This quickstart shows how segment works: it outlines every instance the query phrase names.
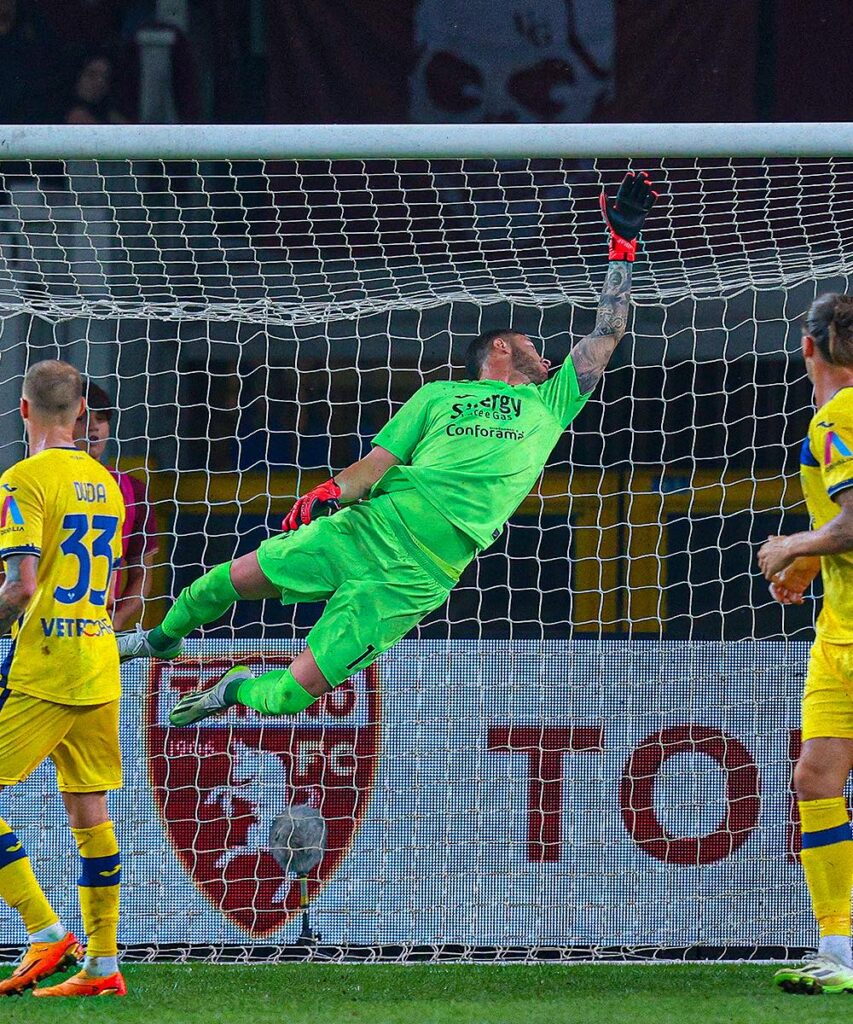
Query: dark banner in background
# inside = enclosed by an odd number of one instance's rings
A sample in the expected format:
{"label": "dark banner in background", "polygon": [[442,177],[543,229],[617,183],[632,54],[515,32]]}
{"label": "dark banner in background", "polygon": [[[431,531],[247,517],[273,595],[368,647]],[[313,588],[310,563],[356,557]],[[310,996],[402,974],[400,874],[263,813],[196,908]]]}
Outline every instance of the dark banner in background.
{"label": "dark banner in background", "polygon": [[413,0],[341,0],[320,4],[313,0],[270,0],[267,49],[268,59],[269,121],[285,123],[361,122],[382,121],[394,123],[408,121],[408,76],[415,63]]}
{"label": "dark banner in background", "polygon": [[853,39],[849,2],[835,0],[806,5],[793,0],[733,0],[727,4],[673,0],[518,0],[338,0],[318,5],[309,0],[268,0],[268,118],[274,122],[332,122],[643,121],[844,120],[853,116],[853,79],[848,68]]}
{"label": "dark banner in background", "polygon": [[853,119],[853,75],[851,71],[851,56],[853,48],[853,8],[848,0],[823,0],[819,3],[804,3],[799,0],[777,0],[771,6],[775,12],[775,29],[772,40],[774,59],[767,70],[772,78],[766,89],[770,96],[768,120],[815,120],[844,121]]}
{"label": "dark banner in background", "polygon": [[621,0],[617,3],[614,100],[600,120],[633,122],[652,121],[735,121],[756,119],[755,96],[760,4],[756,2],[686,3],[681,0],[655,0],[654,4],[637,0]]}
{"label": "dark banner in background", "polygon": [[415,7],[415,43],[417,60],[409,79],[410,121],[425,123],[464,122],[541,122],[589,120],[602,110],[613,89],[613,0],[518,0],[495,4],[485,0],[420,0]]}
{"label": "dark banner in background", "polygon": [[286,122],[388,122],[581,121],[598,115],[613,92],[614,8],[613,0],[520,0],[497,4],[481,0],[344,0],[319,6],[309,0],[271,0],[268,76],[271,120]]}

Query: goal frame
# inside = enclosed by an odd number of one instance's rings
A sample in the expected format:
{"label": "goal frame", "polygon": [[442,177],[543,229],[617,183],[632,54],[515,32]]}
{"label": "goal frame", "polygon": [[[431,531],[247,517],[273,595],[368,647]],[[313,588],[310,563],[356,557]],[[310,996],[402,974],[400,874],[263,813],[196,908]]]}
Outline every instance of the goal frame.
{"label": "goal frame", "polygon": [[598,158],[650,155],[661,157],[840,157],[853,155],[853,122],[748,122],[742,123],[701,123],[497,124],[449,125],[438,124],[300,125],[0,125],[0,159],[196,159],[499,158],[537,157]]}
{"label": "goal frame", "polygon": [[[29,161],[50,160],[300,160],[439,159],[618,158],[650,156],[680,159],[757,157],[762,158],[853,157],[853,122],[761,123],[434,125],[106,125],[84,126],[48,125],[26,126],[0,125],[0,159]],[[492,948],[467,947],[323,947],[312,949],[279,946],[271,959],[268,946],[219,946],[213,959],[221,962],[255,960],[262,962],[292,959],[376,961],[461,960],[473,961],[497,959]],[[502,948],[499,960],[524,962],[585,960],[589,959],[650,960],[776,959],[783,951],[774,947],[729,948],[692,946],[639,951],[634,947],[606,948],[575,946],[558,949]],[[197,954],[184,948],[153,943],[126,951],[126,960],[178,959]],[[789,956],[803,953],[800,948],[784,947]],[[0,962],[13,950],[0,947]]]}

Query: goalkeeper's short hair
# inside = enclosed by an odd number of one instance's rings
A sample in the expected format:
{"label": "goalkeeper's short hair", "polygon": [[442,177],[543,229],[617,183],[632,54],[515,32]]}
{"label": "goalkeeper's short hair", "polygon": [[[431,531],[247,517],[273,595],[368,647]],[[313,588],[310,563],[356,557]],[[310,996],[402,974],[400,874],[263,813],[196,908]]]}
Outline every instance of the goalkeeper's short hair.
{"label": "goalkeeper's short hair", "polygon": [[491,349],[493,342],[498,338],[518,335],[518,331],[508,328],[488,330],[482,333],[470,343],[466,351],[465,366],[468,379],[473,380],[479,379],[483,364]]}

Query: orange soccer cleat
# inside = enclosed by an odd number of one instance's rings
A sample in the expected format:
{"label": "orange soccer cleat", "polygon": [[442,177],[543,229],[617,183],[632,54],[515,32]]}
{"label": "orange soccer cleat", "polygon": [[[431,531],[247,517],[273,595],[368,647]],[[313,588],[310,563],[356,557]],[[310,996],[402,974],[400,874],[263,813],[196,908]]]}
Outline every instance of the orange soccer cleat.
{"label": "orange soccer cleat", "polygon": [[0,982],[0,996],[20,995],[28,989],[57,972],[66,970],[78,966],[84,955],[83,950],[75,936],[69,932],[64,938],[55,942],[35,942],[29,946],[21,962],[9,977]]}
{"label": "orange soccer cleat", "polygon": [[61,983],[35,990],[32,994],[37,997],[80,997],[103,996],[127,996],[126,982],[120,972],[104,977],[99,977],[88,975],[84,969]]}

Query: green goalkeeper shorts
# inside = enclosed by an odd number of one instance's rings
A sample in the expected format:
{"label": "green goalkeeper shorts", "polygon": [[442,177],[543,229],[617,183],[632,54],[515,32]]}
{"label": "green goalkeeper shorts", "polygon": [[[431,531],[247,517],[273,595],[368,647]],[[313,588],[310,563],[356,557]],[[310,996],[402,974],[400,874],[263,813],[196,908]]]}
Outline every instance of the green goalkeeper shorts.
{"label": "green goalkeeper shorts", "polygon": [[412,540],[388,497],[383,495],[313,522],[294,531],[277,535],[262,543],[257,552],[260,568],[269,581],[280,591],[282,604],[327,601],[325,611],[306,639],[324,677],[333,687],[370,664],[433,610],[445,602],[455,581],[441,570]]}

